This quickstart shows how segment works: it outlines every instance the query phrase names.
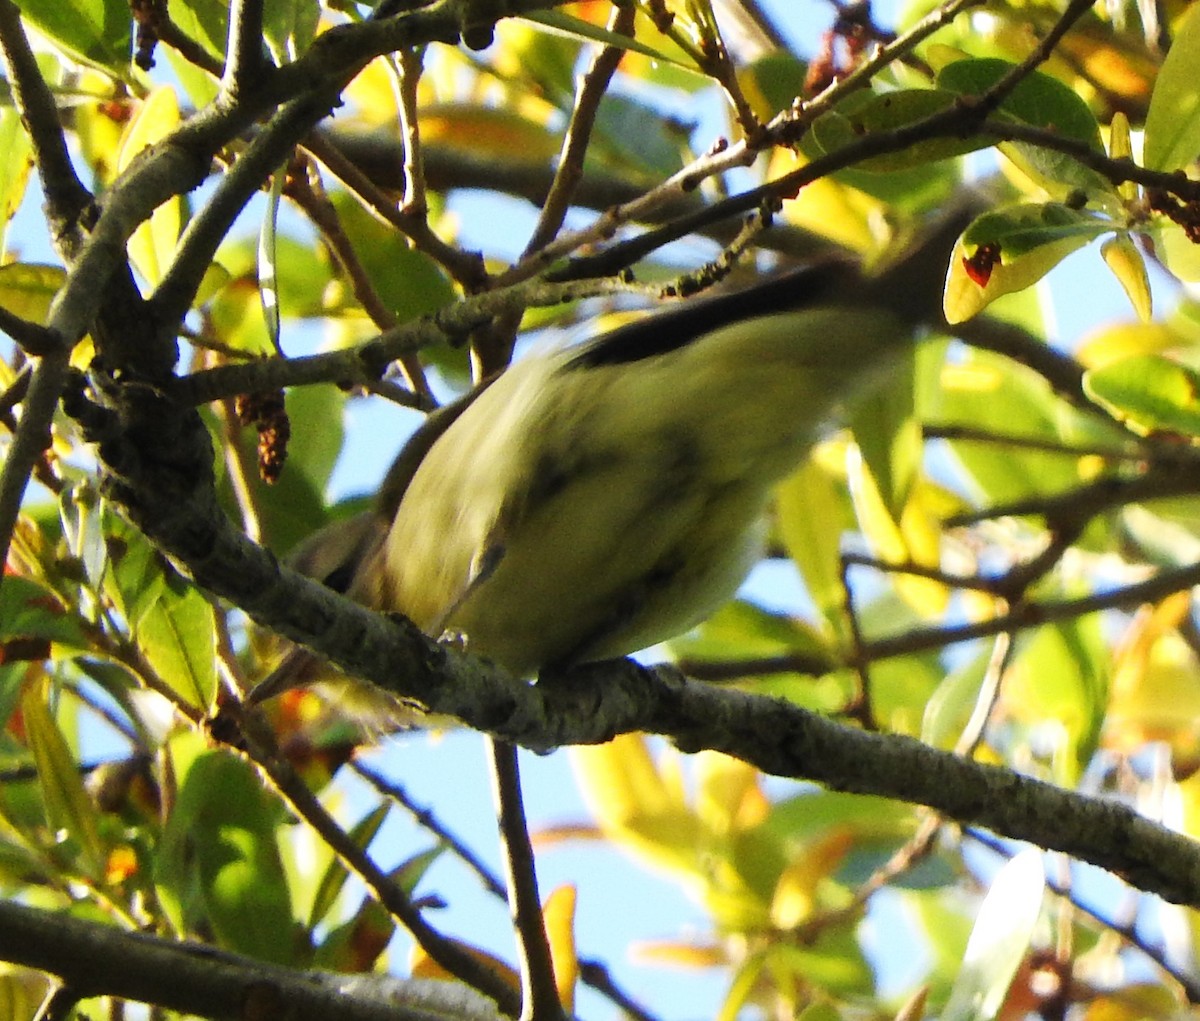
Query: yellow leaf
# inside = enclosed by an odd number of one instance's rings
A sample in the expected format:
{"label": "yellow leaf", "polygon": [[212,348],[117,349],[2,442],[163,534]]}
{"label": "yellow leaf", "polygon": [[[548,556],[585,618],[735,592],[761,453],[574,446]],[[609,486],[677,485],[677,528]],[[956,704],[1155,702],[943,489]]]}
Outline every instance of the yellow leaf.
{"label": "yellow leaf", "polygon": [[793,929],[809,918],[817,905],[819,885],[837,869],[854,843],[854,835],[849,828],[833,828],[806,845],[782,873],[776,887],[771,908],[771,922],[777,928],[783,930]]}
{"label": "yellow leaf", "polygon": [[[521,992],[520,978],[517,972],[505,962],[475,946],[456,940],[452,940],[458,947],[485,968],[500,979],[517,993]],[[410,975],[414,978],[423,978],[447,981],[460,981],[457,977],[443,968],[426,953],[418,944],[414,944],[410,959]]]}
{"label": "yellow leaf", "polygon": [[700,819],[712,834],[722,836],[756,825],[765,819],[770,807],[760,787],[760,774],[748,764],[718,752],[703,751],[694,756],[697,773],[697,795],[696,810]]}
{"label": "yellow leaf", "polygon": [[1188,611],[1189,593],[1183,591],[1137,613],[1114,652],[1111,692],[1105,730],[1105,746],[1129,752],[1149,741],[1163,741],[1171,746],[1179,769],[1200,757],[1200,662],[1176,629]]}
{"label": "yellow leaf", "polygon": [[1145,261],[1135,245],[1127,236],[1119,235],[1105,242],[1101,248],[1101,253],[1110,270],[1123,288],[1140,320],[1145,323],[1152,319],[1152,299]]}
{"label": "yellow leaf", "polygon": [[656,865],[674,873],[691,877],[695,870],[696,849],[701,839],[701,828],[698,820],[684,802],[679,788],[661,775],[650,754],[644,738],[639,735],[621,735],[605,745],[571,748],[573,765],[581,792],[604,834]]}
{"label": "yellow leaf", "polygon": [[[854,447],[850,454],[848,474],[851,494],[860,525],[875,555],[886,563],[908,563],[936,569],[940,561],[940,533],[936,524],[916,496],[917,488],[906,502],[898,522],[889,511],[873,475]],[[893,575],[893,583],[898,594],[918,613],[928,618],[940,616],[948,604],[950,592],[944,584],[936,580],[900,572]]]}
{"label": "yellow leaf", "polygon": [[1158,354],[1183,344],[1183,339],[1176,331],[1161,323],[1126,323],[1104,328],[1084,339],[1074,356],[1088,369],[1098,369],[1115,362],[1135,356]]}
{"label": "yellow leaf", "polygon": [[574,1014],[575,990],[579,972],[579,965],[575,940],[574,928],[577,893],[574,885],[563,885],[552,891],[543,904],[542,913],[551,954],[559,1000],[568,1014]]}
{"label": "yellow leaf", "polygon": [[[174,254],[182,226],[184,206],[182,196],[174,195],[155,210],[149,220],[140,224],[128,242],[129,255],[139,273],[153,286],[160,281]],[[170,85],[159,88],[150,93],[126,127],[121,143],[118,158],[118,171],[124,171],[138,154],[172,132],[180,123],[181,119],[175,91]]]}

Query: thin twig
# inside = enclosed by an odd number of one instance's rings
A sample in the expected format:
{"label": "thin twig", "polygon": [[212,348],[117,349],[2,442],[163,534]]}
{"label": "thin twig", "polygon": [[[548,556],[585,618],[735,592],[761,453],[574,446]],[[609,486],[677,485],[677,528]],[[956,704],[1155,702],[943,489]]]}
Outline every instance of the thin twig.
{"label": "thin twig", "polygon": [[586,298],[622,294],[661,295],[661,288],[649,288],[621,279],[600,279],[559,284],[529,284],[473,295],[422,319],[400,325],[350,349],[296,358],[265,358],[234,365],[226,365],[185,376],[164,385],[173,398],[185,404],[197,405],[237,394],[317,383],[368,384],[379,379],[388,365],[400,356],[431,344],[459,339],[477,327],[511,311],[533,307],[550,307]]}
{"label": "thin twig", "polygon": [[407,811],[418,825],[432,834],[474,873],[488,892],[502,900],[508,900],[504,884],[471,849],[468,845],[441,823],[429,808],[418,805],[409,795],[405,788],[387,778],[358,759],[350,761],[350,768],[375,789],[379,795],[393,801]]}
{"label": "thin twig", "polygon": [[54,97],[41,73],[21,23],[19,10],[12,0],[0,0],[0,53],[16,106],[32,143],[35,162],[46,199],[46,210],[56,246],[61,246],[66,256],[73,255],[82,241],[80,220],[93,201],[93,196],[76,174],[66,143]]}
{"label": "thin twig", "polygon": [[[537,223],[525,247],[522,258],[527,258],[555,238],[561,228],[571,204],[572,196],[583,175],[584,161],[591,139],[598,110],[625,51],[614,45],[606,45],[596,53],[589,67],[580,79],[573,110],[564,137],[556,171]],[[606,31],[616,35],[632,37],[637,11],[635,4],[613,6]]]}
{"label": "thin twig", "polygon": [[[1136,924],[1121,922],[1105,916],[1098,907],[1090,905],[1082,900],[1077,890],[1047,874],[1046,885],[1056,894],[1064,898],[1078,910],[1092,919],[1098,924],[1141,952],[1180,986],[1189,1003],[1200,1004],[1200,981],[1185,971],[1172,967],[1161,947],[1153,945],[1138,932]],[[963,832],[974,841],[1006,859],[1013,857],[1013,851],[1000,839],[987,832],[970,827]]]}
{"label": "thin twig", "polygon": [[246,717],[242,734],[248,756],[266,776],[273,788],[295,813],[311,827],[345,866],[363,882],[382,906],[407,929],[430,958],[457,978],[494,999],[503,1012],[515,1017],[520,1009],[517,996],[500,975],[483,965],[460,945],[437,932],[424,918],[404,891],[388,877],[337,823],[274,747],[272,738],[260,721]]}
{"label": "thin twig", "polygon": [[[439,820],[432,810],[416,803],[404,787],[390,780],[357,758],[350,761],[350,768],[375,789],[379,795],[389,799],[407,811],[418,825],[432,834],[475,874],[489,894],[507,903],[507,893],[503,881],[472,851],[470,847]],[[608,999],[635,1021],[658,1021],[616,984],[606,966],[598,960],[581,958],[578,962],[582,981]]]}
{"label": "thin twig", "polygon": [[954,423],[928,423],[921,426],[924,438],[995,445],[1056,454],[1072,457],[1097,457],[1112,461],[1142,462],[1149,456],[1146,450],[1120,449],[1113,446],[1073,444],[1064,441],[997,431],[989,429]]}
{"label": "thin twig", "polygon": [[521,1021],[561,1021],[565,1017],[555,981],[553,961],[543,919],[536,875],[535,859],[529,837],[521,790],[517,747],[509,742],[488,737],[487,742],[492,770],[493,794],[497,812],[500,840],[507,882],[509,908],[517,939],[522,989]]}
{"label": "thin twig", "polygon": [[224,74],[224,66],[221,60],[213,55],[200,43],[189,36],[174,22],[170,19],[169,14],[156,25],[156,33],[159,42],[175,50],[188,62],[212,75],[215,79],[220,80]]}
{"label": "thin twig", "polygon": [[398,102],[403,156],[403,212],[423,221],[427,218],[428,210],[417,98],[420,79],[423,69],[424,49],[410,50],[405,49],[394,56],[397,79]]}
{"label": "thin twig", "polygon": [[356,165],[326,133],[312,132],[301,145],[353,194],[360,200],[366,210],[383,222],[394,226],[413,242],[414,247],[436,261],[469,294],[484,288],[487,276],[481,252],[467,252],[445,242],[435,234],[424,217],[418,218],[399,208],[390,195]]}
{"label": "thin twig", "polygon": [[16,315],[8,309],[0,305],[0,330],[4,333],[29,356],[44,356],[61,347],[61,340],[46,328]]}

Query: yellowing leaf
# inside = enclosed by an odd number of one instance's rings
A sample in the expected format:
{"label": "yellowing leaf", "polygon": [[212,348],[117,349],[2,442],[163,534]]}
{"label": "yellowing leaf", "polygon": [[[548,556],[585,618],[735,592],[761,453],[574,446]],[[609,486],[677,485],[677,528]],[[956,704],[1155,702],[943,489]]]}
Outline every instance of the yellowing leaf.
{"label": "yellowing leaf", "polygon": [[1140,320],[1148,323],[1152,317],[1152,297],[1144,258],[1128,236],[1118,235],[1105,242],[1101,247],[1101,253],[1107,265],[1123,288]]}
{"label": "yellowing leaf", "polygon": [[[458,940],[452,940],[457,946],[516,992],[520,993],[521,989],[520,978],[517,972],[507,963],[479,948]],[[420,945],[414,943],[409,962],[410,977],[457,982],[459,978],[449,972],[430,957]]]}
{"label": "yellowing leaf", "polygon": [[50,265],[22,263],[11,263],[0,267],[0,305],[10,312],[33,323],[41,324],[45,322],[52,301],[65,280],[66,273],[61,267]]}
{"label": "yellowing leaf", "polygon": [[742,830],[761,823],[769,812],[770,805],[762,791],[759,772],[742,761],[720,753],[706,750],[697,754],[694,758],[697,775],[697,814],[710,831],[719,836]]}
{"label": "yellowing leaf", "polygon": [[[910,563],[936,569],[940,560],[939,533],[931,516],[925,513],[918,499],[908,499],[898,522],[889,511],[873,477],[862,458],[852,453],[849,470],[852,497],[860,525],[876,556],[885,562],[901,564]],[[926,617],[935,617],[943,612],[951,595],[944,584],[933,579],[900,572],[892,577],[897,591],[914,610]]]}
{"label": "yellowing leaf", "polygon": [[1143,608],[1133,619],[1114,652],[1110,701],[1106,717],[1105,746],[1118,751],[1132,752],[1152,741],[1163,741],[1172,748],[1178,764],[1196,760],[1200,753],[1200,662],[1176,629],[1189,613],[1190,593],[1181,592],[1152,607]]}
{"label": "yellowing leaf", "polygon": [[1195,439],[1200,437],[1200,412],[1197,408],[1197,395],[1200,391],[1200,373],[1188,366],[1158,354],[1130,357],[1087,372],[1083,379],[1084,388],[1090,397],[1138,433],[1171,432]]}
{"label": "yellowing leaf", "polygon": [[840,865],[855,842],[855,835],[849,827],[835,827],[828,830],[818,838],[805,844],[780,876],[770,909],[772,924],[777,928],[784,930],[795,928],[811,916],[818,903],[818,888],[821,882],[829,877]]}
{"label": "yellowing leaf", "polygon": [[651,757],[644,738],[638,735],[622,735],[603,745],[571,748],[572,762],[582,795],[606,836],[623,844],[660,867],[688,876],[692,876],[697,846],[701,836],[700,822],[684,802],[679,791],[663,780]]}
{"label": "yellowing leaf", "polygon": [[564,885],[555,889],[546,899],[542,911],[547,938],[551,953],[557,991],[561,1003],[569,1015],[574,1013],[575,992],[579,971],[574,928],[577,893],[574,885]]}
{"label": "yellowing leaf", "polygon": [[[148,221],[141,223],[127,242],[130,258],[141,275],[153,286],[160,281],[174,254],[182,226],[184,206],[182,196],[174,195],[155,210]],[[174,89],[170,86],[163,86],[150,93],[126,127],[118,156],[118,169],[124,171],[139,153],[171,133],[180,123],[181,117]]]}
{"label": "yellowing leaf", "polygon": [[951,324],[966,321],[1002,295],[1022,290],[1037,282],[1066,256],[1115,227],[1112,223],[1057,203],[1027,203],[985,214],[976,220],[963,235],[952,254],[944,299],[944,313]]}
{"label": "yellowing leaf", "polygon": [[1097,369],[1133,356],[1158,354],[1180,345],[1183,341],[1179,333],[1164,323],[1122,323],[1117,325],[1103,328],[1083,341],[1076,352],[1076,359],[1089,369]]}

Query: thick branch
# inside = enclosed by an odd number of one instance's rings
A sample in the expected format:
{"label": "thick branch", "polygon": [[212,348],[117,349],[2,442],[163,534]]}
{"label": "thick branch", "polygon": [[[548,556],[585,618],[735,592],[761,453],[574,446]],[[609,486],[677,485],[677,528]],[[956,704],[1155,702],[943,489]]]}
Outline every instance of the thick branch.
{"label": "thick branch", "polygon": [[118,415],[74,401],[73,408],[101,440],[100,453],[113,475],[107,491],[145,533],[208,590],[243,607],[256,620],[323,653],[352,675],[370,679],[440,714],[455,716],[475,728],[537,750],[606,740],[621,732],[644,731],[669,736],[687,752],[712,747],[776,775],[816,781],[837,790],[880,795],[929,806],[949,817],[1070,854],[1119,874],[1138,887],[1177,902],[1200,905],[1200,850],[1194,842],[1151,822],[1122,804],[1079,796],[1001,768],[972,763],[904,737],[873,734],[850,729],[781,701],[684,681],[672,670],[647,670],[625,660],[576,670],[562,683],[530,686],[454,648],[432,642],[408,622],[378,616],[279,566],[272,555],[235,532],[221,514],[213,494],[208,433],[196,413],[177,409],[157,392],[124,386],[105,395]]}
{"label": "thick branch", "polygon": [[403,982],[371,976],[358,978],[284,968],[201,945],[175,942],[0,900],[0,959],[58,976],[79,998],[108,995],[206,1017],[320,1018],[337,1021],[490,1021],[498,1017],[489,1002],[460,986],[443,982]]}

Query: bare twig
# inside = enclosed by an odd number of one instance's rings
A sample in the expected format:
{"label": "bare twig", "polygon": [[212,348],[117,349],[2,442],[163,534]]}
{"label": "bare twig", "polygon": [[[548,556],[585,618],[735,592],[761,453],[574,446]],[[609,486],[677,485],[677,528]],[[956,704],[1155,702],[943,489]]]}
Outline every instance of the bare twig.
{"label": "bare twig", "polygon": [[522,990],[521,1021],[562,1021],[564,1014],[555,981],[554,966],[543,920],[533,852],[524,811],[519,772],[518,751],[515,745],[503,740],[488,739],[492,771],[493,794],[497,810],[500,840],[507,881],[509,908],[517,938]]}
{"label": "bare twig", "polygon": [[[404,808],[418,825],[430,832],[476,875],[485,889],[494,897],[507,902],[507,894],[504,883],[465,843],[438,820],[431,809],[419,805],[411,798],[406,789],[367,766],[359,759],[353,759],[349,766],[380,794]],[[592,959],[579,959],[580,977],[583,982],[607,998],[635,1021],[657,1021],[618,986],[603,963]]]}
{"label": "bare twig", "polygon": [[56,246],[62,246],[68,256],[75,252],[82,240],[80,220],[94,199],[75,172],[61,127],[55,101],[40,71],[20,21],[20,12],[12,0],[0,0],[0,52],[17,107],[31,139],[35,161],[46,199],[46,209]]}

